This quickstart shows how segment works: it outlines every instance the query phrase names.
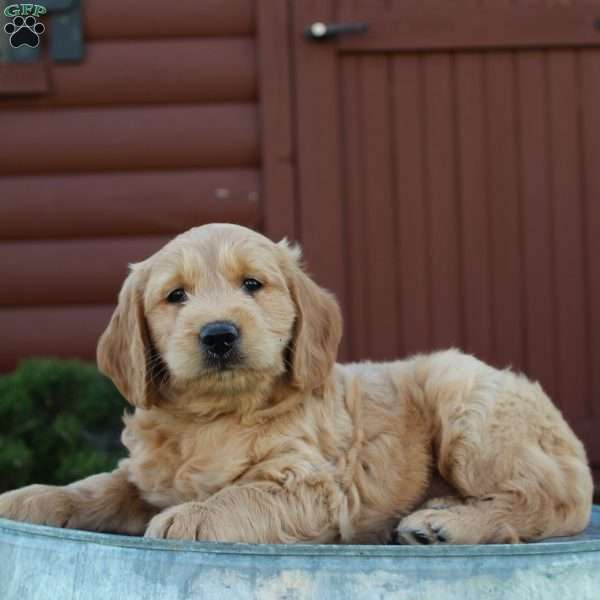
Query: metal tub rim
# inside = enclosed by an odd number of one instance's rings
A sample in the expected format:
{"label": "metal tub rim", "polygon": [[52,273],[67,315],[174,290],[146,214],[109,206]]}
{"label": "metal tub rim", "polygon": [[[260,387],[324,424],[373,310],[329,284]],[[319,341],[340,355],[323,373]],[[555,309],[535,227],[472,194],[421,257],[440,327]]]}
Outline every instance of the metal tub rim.
{"label": "metal tub rim", "polygon": [[287,545],[279,544],[254,544],[199,542],[170,540],[152,540],[143,538],[50,527],[0,519],[0,538],[5,534],[17,533],[26,537],[44,537],[86,544],[151,551],[184,552],[211,554],[269,556],[296,556],[317,557],[330,556],[351,558],[356,557],[363,559],[419,557],[435,558],[444,557],[481,557],[485,556],[502,557],[512,557],[520,555],[546,555],[570,553],[600,552],[600,504],[593,507],[590,527],[580,535],[568,538],[557,538],[540,542],[521,544],[427,546],[355,545],[328,545],[306,544]]}

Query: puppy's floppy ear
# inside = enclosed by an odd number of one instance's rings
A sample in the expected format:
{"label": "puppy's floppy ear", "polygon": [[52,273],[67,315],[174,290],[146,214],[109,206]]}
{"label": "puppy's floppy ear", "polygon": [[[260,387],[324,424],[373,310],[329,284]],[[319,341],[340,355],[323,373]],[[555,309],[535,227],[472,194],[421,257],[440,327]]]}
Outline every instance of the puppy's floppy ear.
{"label": "puppy's floppy ear", "polygon": [[118,304],[106,329],[100,338],[97,349],[97,361],[99,370],[110,378],[124,397],[132,404],[141,408],[148,408],[158,403],[159,393],[153,381],[150,362],[152,357],[151,343],[143,306],[143,291],[146,277],[143,271],[137,270],[134,265],[120,292]]}
{"label": "puppy's floppy ear", "polygon": [[296,319],[291,349],[291,381],[293,386],[303,390],[322,391],[323,386],[335,363],[342,334],[342,320],[340,308],[333,294],[320,287],[306,275],[300,265],[300,248],[290,247],[286,240],[282,240],[278,245],[285,254],[285,271],[289,288],[296,307]]}

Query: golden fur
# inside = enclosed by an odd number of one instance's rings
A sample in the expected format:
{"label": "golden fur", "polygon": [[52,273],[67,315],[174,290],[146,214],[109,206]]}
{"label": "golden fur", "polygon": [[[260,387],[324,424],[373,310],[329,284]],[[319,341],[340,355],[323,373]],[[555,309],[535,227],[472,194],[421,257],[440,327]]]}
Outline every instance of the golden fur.
{"label": "golden fur", "polygon": [[[332,295],[317,286],[299,267],[299,251],[283,241],[276,245],[257,233],[232,225],[208,225],[182,234],[149,259],[133,266],[119,297],[119,304],[98,346],[98,364],[137,409],[125,418],[123,441],[130,454],[113,473],[94,476],[66,487],[34,486],[0,495],[0,516],[50,525],[169,538],[267,543],[321,542],[332,543],[386,542],[393,537],[403,543],[499,543],[573,534],[585,528],[591,511],[592,483],[584,448],[539,386],[508,370],[500,371],[454,349],[387,363],[334,364],[342,329],[339,309]],[[226,371],[205,365],[197,335],[202,325],[225,318],[241,329],[239,365]],[[165,301],[174,288],[185,288],[189,299],[180,305]],[[249,276],[265,285],[252,295],[243,290],[240,283]]]}

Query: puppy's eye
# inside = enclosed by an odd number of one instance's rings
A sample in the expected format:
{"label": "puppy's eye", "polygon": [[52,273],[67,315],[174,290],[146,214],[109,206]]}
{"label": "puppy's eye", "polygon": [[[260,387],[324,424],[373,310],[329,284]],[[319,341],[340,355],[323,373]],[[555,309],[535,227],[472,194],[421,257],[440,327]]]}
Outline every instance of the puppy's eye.
{"label": "puppy's eye", "polygon": [[263,287],[263,284],[257,280],[252,278],[245,278],[242,283],[242,287],[247,293],[252,294],[259,290],[259,289]]}
{"label": "puppy's eye", "polygon": [[187,294],[183,288],[177,288],[169,293],[167,297],[167,301],[174,304],[179,303],[184,303],[187,299]]}

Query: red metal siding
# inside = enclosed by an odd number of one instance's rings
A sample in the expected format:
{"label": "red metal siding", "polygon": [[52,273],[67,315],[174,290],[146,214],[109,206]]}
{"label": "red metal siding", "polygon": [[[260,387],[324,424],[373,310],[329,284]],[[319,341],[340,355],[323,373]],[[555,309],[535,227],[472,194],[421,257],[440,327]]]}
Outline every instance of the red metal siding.
{"label": "red metal siding", "polygon": [[[317,279],[341,296],[347,325],[344,350],[346,358],[386,359],[456,345],[498,366],[510,365],[539,380],[586,442],[594,463],[600,466],[600,449],[595,432],[600,426],[599,368],[600,362],[600,321],[595,310],[600,300],[600,226],[598,159],[600,152],[600,38],[594,28],[600,2],[527,3],[445,2],[366,2],[314,0],[295,4],[294,21],[298,133],[299,208],[302,241]],[[369,33],[312,44],[301,33],[314,21],[368,22]]]}

